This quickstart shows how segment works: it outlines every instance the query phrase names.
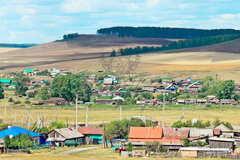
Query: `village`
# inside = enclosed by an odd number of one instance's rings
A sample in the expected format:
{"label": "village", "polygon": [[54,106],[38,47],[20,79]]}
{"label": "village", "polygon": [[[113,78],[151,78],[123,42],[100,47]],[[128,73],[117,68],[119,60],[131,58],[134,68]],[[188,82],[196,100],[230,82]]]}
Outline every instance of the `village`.
{"label": "village", "polygon": [[[112,152],[119,153],[121,157],[142,157],[195,158],[212,157],[237,159],[240,155],[240,126],[235,126],[228,122],[227,116],[224,120],[215,119],[214,121],[203,121],[197,118],[193,119],[184,119],[184,109],[209,109],[214,108],[239,109],[240,100],[240,85],[231,80],[223,81],[217,79],[209,76],[203,79],[195,79],[190,76],[185,79],[179,79],[176,77],[163,77],[149,78],[142,75],[127,75],[117,76],[116,73],[101,71],[95,73],[89,72],[74,74],[54,68],[50,70],[26,69],[17,73],[10,73],[2,75],[0,81],[2,89],[1,96],[5,103],[4,113],[9,107],[15,109],[20,108],[22,109],[62,107],[69,108],[76,111],[76,119],[75,123],[67,123],[57,120],[47,123],[44,121],[44,117],[39,114],[37,122],[31,123],[31,115],[27,114],[27,123],[23,122],[23,114],[21,120],[9,121],[5,121],[6,115],[2,114],[3,119],[1,123],[2,132],[0,132],[1,146],[1,153],[24,152],[31,153],[31,150],[37,150],[41,148],[80,146],[89,145],[97,146],[105,148],[111,147]],[[93,109],[105,109],[112,108],[119,109],[119,120],[110,121],[97,124],[89,124],[88,110]],[[163,114],[161,122],[146,116],[137,114],[126,119],[122,117],[122,112],[126,107],[130,110],[133,108],[156,110],[161,110]],[[171,125],[167,125],[167,118],[164,110],[180,108],[183,114],[180,120],[176,121]],[[78,109],[82,109],[86,110],[86,118],[85,123],[78,123]],[[65,85],[70,86],[68,91],[62,91]],[[83,84],[84,89],[76,84]],[[72,92],[77,87],[77,92]],[[55,89],[59,88],[54,95]],[[15,142],[20,140],[20,144]]]}

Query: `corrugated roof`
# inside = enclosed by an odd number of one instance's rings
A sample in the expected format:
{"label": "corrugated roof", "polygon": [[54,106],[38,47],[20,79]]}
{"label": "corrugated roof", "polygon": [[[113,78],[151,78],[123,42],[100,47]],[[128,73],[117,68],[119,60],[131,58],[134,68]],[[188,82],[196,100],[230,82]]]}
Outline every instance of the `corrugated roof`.
{"label": "corrugated roof", "polygon": [[25,72],[29,73],[34,71],[31,69],[25,69]]}
{"label": "corrugated roof", "polygon": [[182,141],[179,139],[128,139],[129,142],[156,142],[170,144],[168,143],[173,144],[178,144]]}
{"label": "corrugated roof", "polygon": [[213,135],[213,129],[201,128],[190,128],[190,137],[195,137],[208,136],[212,137]]}
{"label": "corrugated roof", "polygon": [[[40,134],[36,133],[20,127],[16,126],[12,127],[11,127],[0,132],[0,139],[4,138],[5,136],[11,136],[9,135],[17,136],[19,134],[28,134],[32,137],[36,137],[41,136]],[[4,137],[3,136],[4,134]]]}
{"label": "corrugated roof", "polygon": [[164,138],[177,139],[181,139],[185,138],[189,136],[189,131],[191,130],[187,128],[164,128],[163,130],[163,134]]}
{"label": "corrugated roof", "polygon": [[221,129],[222,132],[229,132],[231,130],[224,125],[225,124],[221,124],[214,129]]}
{"label": "corrugated roof", "polygon": [[150,139],[161,139],[162,137],[162,128],[160,127],[130,127],[129,138],[136,139],[134,138]]}
{"label": "corrugated roof", "polygon": [[211,140],[212,141],[220,141],[231,142],[235,142],[236,140],[237,139],[225,138],[218,138],[213,137],[209,138],[209,142]]}
{"label": "corrugated roof", "polygon": [[11,83],[11,79],[0,79],[0,83]]}
{"label": "corrugated roof", "polygon": [[217,136],[221,134],[221,129],[214,129],[213,132],[214,132],[214,136]]}
{"label": "corrugated roof", "polygon": [[84,137],[84,136],[77,131],[78,130],[67,128],[63,128],[59,129],[53,129],[64,137],[64,138],[69,139],[73,138]]}
{"label": "corrugated roof", "polygon": [[78,130],[79,133],[84,134],[95,134],[93,135],[97,134],[102,135],[103,133],[102,132],[102,128],[98,127],[79,127]]}
{"label": "corrugated roof", "polygon": [[224,152],[228,152],[231,150],[228,148],[207,148],[193,147],[182,147],[178,150],[181,151],[207,151],[212,152],[210,151]]}

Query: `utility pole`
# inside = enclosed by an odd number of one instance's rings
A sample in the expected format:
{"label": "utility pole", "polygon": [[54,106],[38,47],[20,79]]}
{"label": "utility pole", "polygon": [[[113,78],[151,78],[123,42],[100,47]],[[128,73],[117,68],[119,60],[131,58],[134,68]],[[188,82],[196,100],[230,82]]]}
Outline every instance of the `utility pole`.
{"label": "utility pole", "polygon": [[23,113],[21,109],[21,125],[23,128]]}
{"label": "utility pole", "polygon": [[5,101],[5,106],[4,117],[6,116],[6,103]]}
{"label": "utility pole", "polygon": [[76,131],[78,128],[78,93],[76,96]]}
{"label": "utility pole", "polygon": [[182,113],[181,120],[182,126],[183,128],[183,124],[184,114],[184,105],[182,108]]}
{"label": "utility pole", "polygon": [[120,105],[120,122],[122,119],[122,105]]}
{"label": "utility pole", "polygon": [[164,129],[165,125],[165,93],[163,93],[163,119],[162,126]]}
{"label": "utility pole", "polygon": [[88,127],[88,109],[89,105],[86,105],[86,122],[85,127]]}
{"label": "utility pole", "polygon": [[28,131],[30,128],[30,110],[28,113],[28,121],[27,119],[28,123]]}

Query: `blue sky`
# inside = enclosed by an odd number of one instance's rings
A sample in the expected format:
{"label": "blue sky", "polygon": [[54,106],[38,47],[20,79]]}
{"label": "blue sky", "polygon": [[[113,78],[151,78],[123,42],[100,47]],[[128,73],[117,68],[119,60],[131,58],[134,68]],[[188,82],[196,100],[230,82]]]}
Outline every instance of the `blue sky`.
{"label": "blue sky", "polygon": [[229,28],[240,29],[240,0],[0,0],[0,43],[43,43],[53,41],[57,39],[61,39],[63,34],[68,33],[77,32],[81,34],[94,34],[98,28],[116,26],[149,26],[172,27],[180,27],[203,28],[209,29],[216,28]]}

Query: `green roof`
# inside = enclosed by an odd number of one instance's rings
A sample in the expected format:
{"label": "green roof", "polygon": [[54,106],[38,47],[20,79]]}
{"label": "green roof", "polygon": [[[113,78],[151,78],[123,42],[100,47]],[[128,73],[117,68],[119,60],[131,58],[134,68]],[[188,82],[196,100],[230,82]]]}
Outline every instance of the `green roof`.
{"label": "green roof", "polygon": [[11,79],[0,79],[0,83],[11,83]]}
{"label": "green roof", "polygon": [[42,83],[46,84],[48,82],[45,80],[41,80]]}
{"label": "green roof", "polygon": [[13,86],[15,86],[19,84],[17,83],[11,83],[8,85]]}
{"label": "green roof", "polygon": [[31,69],[25,69],[25,72],[29,73],[34,71]]}

